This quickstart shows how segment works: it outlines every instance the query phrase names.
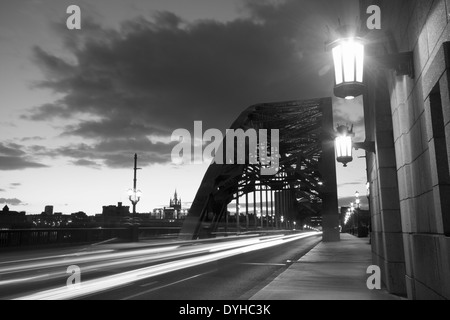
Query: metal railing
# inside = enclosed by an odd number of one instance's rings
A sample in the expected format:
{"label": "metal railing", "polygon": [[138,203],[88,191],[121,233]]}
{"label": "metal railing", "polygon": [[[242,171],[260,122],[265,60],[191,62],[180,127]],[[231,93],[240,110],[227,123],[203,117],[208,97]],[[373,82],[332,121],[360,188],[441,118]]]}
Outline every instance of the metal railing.
{"label": "metal railing", "polygon": [[78,229],[35,229],[13,230],[0,230],[0,248],[14,247],[31,246],[62,245],[100,242],[115,238],[125,240],[130,238],[130,230],[125,228],[105,228],[89,229],[82,228]]}
{"label": "metal railing", "polygon": [[[56,246],[97,243],[114,239],[119,242],[127,242],[132,240],[132,228],[90,228],[68,229],[60,228],[58,229],[32,229],[10,230],[0,230],[0,248],[31,247]],[[139,237],[145,239],[168,235],[177,235],[180,231],[181,227],[163,227],[145,228],[139,228]]]}

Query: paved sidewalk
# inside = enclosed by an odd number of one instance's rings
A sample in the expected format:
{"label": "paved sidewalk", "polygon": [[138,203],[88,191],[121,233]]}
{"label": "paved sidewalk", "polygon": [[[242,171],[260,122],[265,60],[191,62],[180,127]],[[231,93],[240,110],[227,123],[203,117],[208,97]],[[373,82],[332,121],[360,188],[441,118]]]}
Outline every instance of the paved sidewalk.
{"label": "paved sidewalk", "polygon": [[341,234],[341,241],[336,243],[321,243],[253,297],[250,300],[401,300],[401,298],[390,294],[383,290],[369,290],[366,285],[367,280],[370,275],[366,274],[366,270],[372,263],[370,246],[367,239],[360,239],[347,234]]}

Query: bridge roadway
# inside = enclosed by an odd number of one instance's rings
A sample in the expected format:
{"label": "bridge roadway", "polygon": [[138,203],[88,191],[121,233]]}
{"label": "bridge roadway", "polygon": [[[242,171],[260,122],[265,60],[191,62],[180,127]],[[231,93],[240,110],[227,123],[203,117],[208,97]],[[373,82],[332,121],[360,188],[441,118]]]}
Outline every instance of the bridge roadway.
{"label": "bridge roadway", "polygon": [[[263,236],[233,237],[224,239],[204,240],[185,242],[171,242],[154,244],[120,245],[103,245],[64,250],[60,249],[35,252],[29,255],[25,253],[3,254],[0,261],[0,300],[18,299],[33,300],[83,299],[104,300],[230,300],[249,299],[278,275],[318,244],[322,238],[320,233],[300,233]],[[81,285],[67,285],[67,267],[77,265],[81,271]]]}

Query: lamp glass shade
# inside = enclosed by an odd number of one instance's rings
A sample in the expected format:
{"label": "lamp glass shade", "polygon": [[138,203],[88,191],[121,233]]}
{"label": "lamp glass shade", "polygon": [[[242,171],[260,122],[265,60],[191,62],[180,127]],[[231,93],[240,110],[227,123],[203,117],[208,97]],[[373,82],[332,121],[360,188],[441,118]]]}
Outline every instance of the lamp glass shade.
{"label": "lamp glass shade", "polygon": [[335,95],[338,97],[348,99],[352,99],[364,93],[364,82],[363,84],[364,76],[364,53],[365,51],[363,42],[357,38],[348,38],[346,39],[339,39],[332,44],[332,50],[335,73]]}
{"label": "lamp glass shade", "polygon": [[352,151],[353,147],[352,142],[352,137],[347,135],[342,135],[344,136],[340,136],[336,137],[335,141],[335,145],[337,157],[337,161],[344,164],[346,167],[347,163],[354,161],[353,160]]}

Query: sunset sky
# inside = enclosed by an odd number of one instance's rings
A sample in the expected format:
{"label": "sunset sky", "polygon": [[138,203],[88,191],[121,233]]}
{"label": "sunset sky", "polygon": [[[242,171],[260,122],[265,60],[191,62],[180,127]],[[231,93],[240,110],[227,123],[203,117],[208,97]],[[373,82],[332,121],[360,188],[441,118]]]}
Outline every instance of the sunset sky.
{"label": "sunset sky", "polygon": [[[134,153],[139,153],[139,165],[138,188],[144,192],[137,211],[148,212],[157,207],[167,206],[176,188],[186,207],[190,206],[209,163],[201,165],[176,165],[171,162],[170,154],[174,144],[170,142],[171,133],[180,127],[193,131],[194,121],[203,121],[204,130],[211,128],[226,129],[245,108],[256,103],[307,99],[333,96],[333,76],[331,55],[323,50],[328,26],[335,29],[339,17],[343,23],[355,23],[358,13],[358,0],[126,0],[0,0],[0,205],[7,203],[13,210],[36,214],[42,212],[45,205],[54,205],[56,212],[70,213],[84,211],[89,214],[101,213],[102,206],[117,204],[120,200],[128,205],[127,190],[132,187]],[[347,206],[356,190],[365,195],[365,160],[356,158],[365,154],[360,150],[347,170],[337,163],[340,203]],[[355,123],[357,133],[356,140],[364,141],[363,112],[360,100],[349,102],[334,98],[335,123]],[[67,7],[73,4],[80,6],[82,11],[82,30],[67,30]]]}

